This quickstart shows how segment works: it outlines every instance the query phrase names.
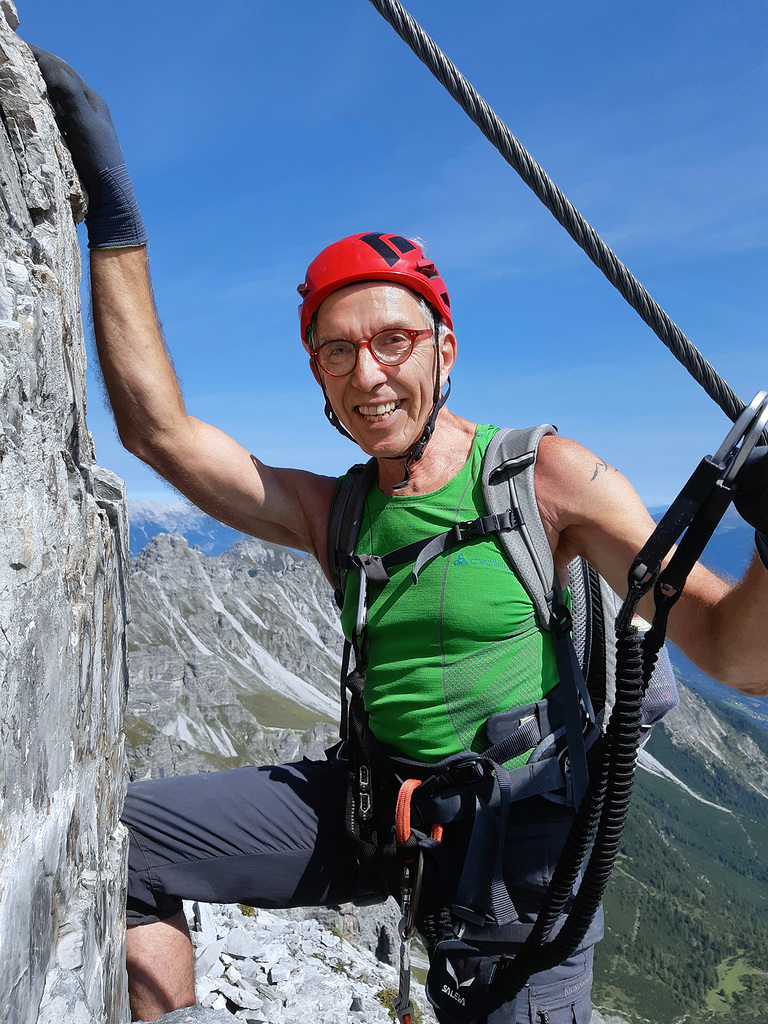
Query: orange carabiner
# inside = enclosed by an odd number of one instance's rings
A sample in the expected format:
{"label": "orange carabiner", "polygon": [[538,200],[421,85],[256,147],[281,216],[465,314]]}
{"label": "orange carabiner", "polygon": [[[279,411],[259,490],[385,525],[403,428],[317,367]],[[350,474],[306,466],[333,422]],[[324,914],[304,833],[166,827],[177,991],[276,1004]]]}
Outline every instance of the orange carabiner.
{"label": "orange carabiner", "polygon": [[[403,844],[411,837],[411,803],[413,792],[421,785],[421,781],[417,779],[407,779],[402,784],[397,797],[395,816],[396,840],[399,846]],[[439,824],[431,825],[430,837],[441,843],[443,835],[443,826]]]}
{"label": "orange carabiner", "polygon": [[417,779],[409,779],[404,781],[398,793],[395,816],[396,838],[398,845],[404,844],[411,837],[411,800],[414,790],[420,786],[421,782]]}

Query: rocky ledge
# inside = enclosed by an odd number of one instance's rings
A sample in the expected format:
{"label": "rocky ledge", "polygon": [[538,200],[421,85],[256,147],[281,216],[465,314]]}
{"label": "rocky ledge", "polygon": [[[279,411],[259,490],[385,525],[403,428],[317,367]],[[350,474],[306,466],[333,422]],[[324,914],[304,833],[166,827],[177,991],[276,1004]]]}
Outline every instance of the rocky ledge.
{"label": "rocky ledge", "polygon": [[[396,1019],[391,1007],[398,983],[396,967],[383,962],[359,943],[380,944],[372,927],[350,943],[341,933],[345,927],[345,913],[320,911],[324,921],[308,916],[313,911],[266,911],[236,906],[187,903],[185,907],[195,950],[198,1006],[174,1011],[162,1017],[159,1024],[234,1024],[235,1020],[256,1024],[391,1024]],[[416,1009],[415,1024],[437,1024],[421,984],[413,977],[411,993]],[[379,908],[369,908],[369,916],[390,930],[398,912],[393,900]],[[594,1009],[590,1024],[628,1024],[623,1017]],[[414,950],[415,967],[427,967]],[[393,963],[398,950],[390,950]]]}
{"label": "rocky ledge", "polygon": [[[170,1013],[161,1018],[163,1024],[231,1024],[235,1020],[255,1024],[336,1024],[340,1021],[363,1024],[391,1024],[394,1017],[390,1007],[397,988],[397,971],[370,952],[344,939],[337,928],[324,927],[314,918],[297,919],[303,912],[274,913],[235,906],[196,904],[185,904],[196,956],[196,987],[199,1006]],[[414,978],[411,993],[425,1024],[436,1021],[421,986]]]}

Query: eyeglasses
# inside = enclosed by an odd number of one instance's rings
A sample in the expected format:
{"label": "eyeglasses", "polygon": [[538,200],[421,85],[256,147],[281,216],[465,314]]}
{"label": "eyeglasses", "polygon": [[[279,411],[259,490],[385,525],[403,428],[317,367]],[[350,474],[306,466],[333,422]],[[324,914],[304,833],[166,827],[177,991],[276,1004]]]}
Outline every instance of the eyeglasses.
{"label": "eyeglasses", "polygon": [[378,363],[388,366],[400,365],[406,361],[412,353],[415,342],[433,335],[432,329],[417,329],[389,328],[376,334],[368,341],[363,341],[358,344],[344,340],[332,340],[325,342],[312,352],[311,356],[324,371],[333,376],[342,376],[352,372],[357,362],[359,350],[367,346]]}

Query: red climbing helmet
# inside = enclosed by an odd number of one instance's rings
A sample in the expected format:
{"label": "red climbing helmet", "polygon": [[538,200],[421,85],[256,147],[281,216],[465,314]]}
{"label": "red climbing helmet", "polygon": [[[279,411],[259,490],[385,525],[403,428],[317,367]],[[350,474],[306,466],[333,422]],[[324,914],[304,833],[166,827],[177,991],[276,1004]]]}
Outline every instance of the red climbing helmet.
{"label": "red climbing helmet", "polygon": [[451,330],[453,326],[447,289],[433,262],[427,258],[418,244],[400,235],[376,233],[363,233],[349,236],[325,248],[310,264],[303,282],[297,289],[303,300],[299,308],[302,341],[307,348],[306,333],[313,315],[325,298],[335,291],[351,283],[370,280],[390,281],[405,285],[423,296],[439,313],[441,319]]}

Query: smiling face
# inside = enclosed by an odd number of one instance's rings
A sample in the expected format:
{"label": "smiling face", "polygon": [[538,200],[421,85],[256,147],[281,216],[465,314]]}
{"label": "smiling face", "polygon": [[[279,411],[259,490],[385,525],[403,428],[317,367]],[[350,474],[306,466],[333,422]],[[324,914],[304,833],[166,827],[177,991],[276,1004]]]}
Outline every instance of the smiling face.
{"label": "smiling face", "polygon": [[[349,373],[340,377],[331,376],[311,363],[316,379],[323,384],[332,408],[344,426],[367,454],[383,458],[404,455],[418,440],[432,409],[435,368],[435,339],[431,336],[416,342],[409,360],[397,366],[384,366],[378,363],[367,346],[359,349],[356,367]],[[346,340],[358,344],[386,329],[396,327],[414,329],[433,328],[434,324],[426,320],[416,294],[402,285],[365,282],[347,286],[331,294],[318,309],[315,345],[334,340]],[[455,361],[455,336],[448,331],[440,341],[441,361],[441,386],[445,381]]]}

